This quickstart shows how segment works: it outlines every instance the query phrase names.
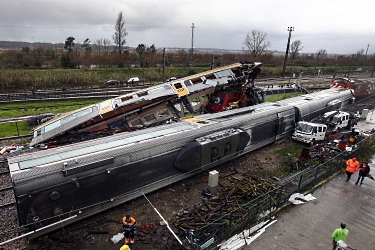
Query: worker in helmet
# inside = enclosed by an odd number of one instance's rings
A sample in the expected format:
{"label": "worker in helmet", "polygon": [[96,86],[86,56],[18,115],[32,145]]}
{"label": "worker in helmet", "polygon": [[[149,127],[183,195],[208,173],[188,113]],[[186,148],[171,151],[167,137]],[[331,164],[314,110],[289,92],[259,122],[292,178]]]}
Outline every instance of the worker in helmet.
{"label": "worker in helmet", "polygon": [[125,244],[119,249],[122,250],[131,250],[129,246]]}
{"label": "worker in helmet", "polygon": [[136,220],[128,214],[124,217],[123,218],[123,225],[125,240],[125,244],[132,244],[134,243],[134,239],[135,231]]}
{"label": "worker in helmet", "polygon": [[350,179],[352,174],[356,172],[359,168],[360,165],[356,158],[357,157],[353,157],[353,158],[346,161],[347,169],[346,167],[347,181],[351,180]]}

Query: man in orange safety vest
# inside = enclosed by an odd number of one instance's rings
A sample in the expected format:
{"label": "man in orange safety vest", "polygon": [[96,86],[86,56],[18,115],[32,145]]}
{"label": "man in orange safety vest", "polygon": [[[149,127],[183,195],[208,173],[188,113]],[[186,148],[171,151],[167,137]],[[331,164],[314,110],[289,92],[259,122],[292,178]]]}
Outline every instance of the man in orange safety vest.
{"label": "man in orange safety vest", "polygon": [[358,170],[360,165],[356,158],[355,157],[346,161],[347,169],[346,167],[347,181],[351,180],[350,179],[352,174]]}
{"label": "man in orange safety vest", "polygon": [[128,214],[124,217],[123,218],[123,225],[125,240],[125,244],[132,244],[134,243],[134,239],[135,231],[136,220]]}

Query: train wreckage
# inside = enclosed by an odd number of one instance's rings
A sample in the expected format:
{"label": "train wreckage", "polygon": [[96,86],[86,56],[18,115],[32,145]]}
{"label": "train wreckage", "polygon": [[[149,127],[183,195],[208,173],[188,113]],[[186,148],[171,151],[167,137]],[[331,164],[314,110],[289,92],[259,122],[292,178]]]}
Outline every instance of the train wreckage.
{"label": "train wreckage", "polygon": [[41,144],[53,146],[85,140],[125,131],[132,131],[142,128],[163,124],[167,121],[182,118],[187,114],[192,115],[207,112],[218,112],[229,109],[248,106],[261,103],[264,99],[264,90],[254,86],[254,80],[260,72],[261,63],[236,63],[168,82],[123,95],[77,110],[57,116],[34,128],[34,137],[31,142],[30,146],[36,146]]}
{"label": "train wreckage", "polygon": [[9,167],[18,210],[20,225],[28,231],[34,231],[36,236],[94,214],[100,212],[147,193],[206,170],[291,135],[296,122],[302,120],[309,120],[328,111],[344,108],[354,101],[351,90],[341,89],[329,89],[322,91],[304,95],[275,103],[264,103],[248,107],[211,114],[206,114],[184,119],[179,122],[148,128],[130,133],[121,133],[101,138],[8,158]]}
{"label": "train wreckage", "polygon": [[[261,91],[256,89],[251,85],[259,72],[259,64],[246,64],[238,63],[212,71],[177,80],[169,83],[160,85],[128,95],[108,100],[97,105],[90,106],[90,113],[85,108],[56,118],[37,128],[37,135],[33,140],[34,145],[55,138],[56,134],[73,133],[70,129],[79,127],[75,131],[111,126],[112,122],[120,120],[131,124],[137,120],[147,121],[146,116],[173,106],[177,103],[186,107],[181,107],[179,120],[166,124],[148,127],[128,133],[119,133],[45,150],[8,157],[7,162],[10,172],[17,207],[20,226],[34,238],[61,227],[118,205],[147,193],[151,192],[221,164],[284,138],[291,136],[298,121],[310,120],[326,112],[343,109],[354,102],[353,92],[348,89],[329,89],[288,99],[274,103],[261,103]],[[184,109],[199,113],[200,106],[193,108],[190,101],[194,98],[202,99],[208,88],[212,95],[216,91],[240,91],[239,107],[243,103],[244,107],[237,109],[231,109],[226,106],[223,112],[200,114],[193,117],[183,117]],[[153,109],[146,108],[156,101],[160,107]],[[179,90],[190,93],[179,95]],[[140,93],[149,93],[141,98]],[[158,119],[154,124],[160,124]],[[217,100],[211,96],[210,100]],[[129,101],[133,104],[125,105]],[[51,125],[52,130],[47,129]]]}

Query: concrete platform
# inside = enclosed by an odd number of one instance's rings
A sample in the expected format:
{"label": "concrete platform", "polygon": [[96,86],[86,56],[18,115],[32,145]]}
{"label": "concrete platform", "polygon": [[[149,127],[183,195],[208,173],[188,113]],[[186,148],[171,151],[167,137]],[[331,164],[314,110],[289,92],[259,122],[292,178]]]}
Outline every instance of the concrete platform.
{"label": "concrete platform", "polygon": [[[249,245],[242,247],[241,250],[260,249],[296,250],[307,249],[332,249],[332,244],[331,235],[335,229],[339,227],[341,222],[346,223],[349,233],[346,242],[349,246],[358,250],[375,250],[375,181],[365,177],[363,185],[355,185],[358,173],[354,174],[349,182],[346,181],[346,175],[343,173],[337,176],[313,193],[317,199],[300,205],[294,205],[286,209],[276,216],[277,222],[268,227],[262,235]],[[375,176],[375,155],[369,160],[371,168],[371,173]]]}

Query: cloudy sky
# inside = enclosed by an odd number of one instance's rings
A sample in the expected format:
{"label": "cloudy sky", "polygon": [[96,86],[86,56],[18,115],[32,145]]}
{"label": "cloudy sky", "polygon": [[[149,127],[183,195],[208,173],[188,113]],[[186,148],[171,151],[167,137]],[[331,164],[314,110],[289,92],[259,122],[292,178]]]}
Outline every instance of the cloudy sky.
{"label": "cloudy sky", "polygon": [[301,0],[145,0],[0,0],[0,40],[7,41],[45,42],[54,43],[64,42],[68,36],[73,36],[76,42],[81,43],[88,37],[92,43],[99,39],[104,38],[112,40],[116,20],[119,12],[123,12],[128,33],[127,40],[127,45],[134,47],[141,43],[158,47],[174,47],[191,48],[192,24],[194,22],[194,48],[216,48],[241,50],[247,33],[253,30],[260,30],[266,32],[271,45],[269,49],[274,50],[285,51],[288,37],[287,27],[294,26],[290,42],[301,40],[304,47],[302,52],[313,53],[321,49],[326,49],[328,53],[341,54],[352,54],[362,49],[366,50],[369,43],[368,54],[375,54],[375,22],[374,18],[375,2],[371,0],[317,0],[311,1]]}

